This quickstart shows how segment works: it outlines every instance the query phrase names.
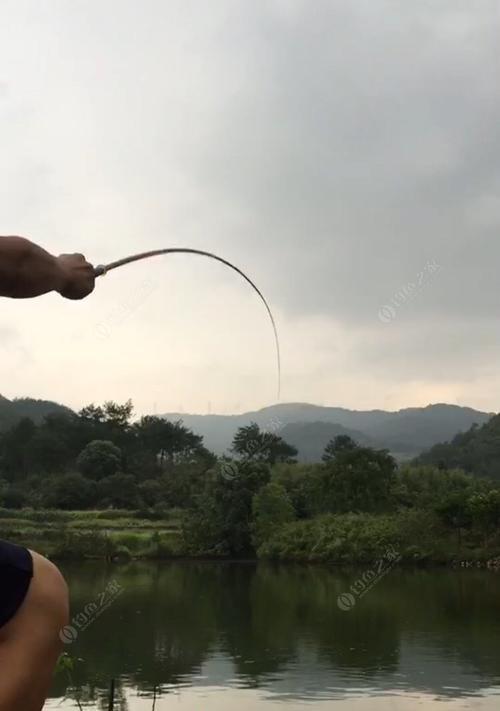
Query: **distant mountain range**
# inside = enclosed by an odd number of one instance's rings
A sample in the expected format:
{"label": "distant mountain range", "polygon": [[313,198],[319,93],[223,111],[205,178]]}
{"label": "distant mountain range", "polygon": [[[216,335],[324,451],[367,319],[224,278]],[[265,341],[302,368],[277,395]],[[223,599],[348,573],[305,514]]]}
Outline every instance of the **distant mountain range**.
{"label": "distant mountain range", "polygon": [[260,427],[280,434],[288,442],[298,448],[300,461],[319,461],[325,445],[333,437],[339,434],[347,434],[360,443],[380,448],[387,448],[399,459],[411,458],[438,443],[448,441],[458,433],[466,431],[474,424],[481,425],[489,421],[493,414],[475,410],[471,408],[445,404],[436,404],[421,408],[408,408],[393,412],[380,410],[358,411],[334,407],[325,407],[303,403],[286,403],[272,406],[239,415],[199,415],[180,413],[168,413],[163,416],[170,420],[181,420],[196,433],[203,435],[205,445],[219,455],[229,449],[236,429],[255,421]]}
{"label": "distant mountain range", "polygon": [[[481,426],[490,420],[492,414],[454,405],[436,404],[421,408],[408,408],[393,412],[380,410],[358,411],[335,407],[326,407],[303,403],[285,403],[238,415],[202,415],[179,413],[169,413],[162,416],[170,420],[182,420],[186,426],[204,437],[204,445],[218,455],[230,449],[234,435],[239,427],[255,422],[263,429],[277,433],[299,450],[299,460],[307,462],[319,461],[328,441],[339,434],[347,434],[362,445],[389,449],[399,460],[408,459],[416,456],[437,444],[449,441],[461,432],[466,432],[475,424]],[[39,423],[49,413],[72,413],[70,409],[55,402],[26,398],[10,400],[0,395],[0,430],[4,430],[26,416]]]}

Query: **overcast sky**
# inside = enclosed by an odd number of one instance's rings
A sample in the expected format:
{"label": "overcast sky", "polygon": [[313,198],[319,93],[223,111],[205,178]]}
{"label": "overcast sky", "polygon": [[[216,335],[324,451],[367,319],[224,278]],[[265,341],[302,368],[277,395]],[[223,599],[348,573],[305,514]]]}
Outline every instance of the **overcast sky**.
{"label": "overcast sky", "polygon": [[[280,331],[283,365],[282,400],[367,408],[395,409],[445,401],[497,412],[500,398],[500,81],[500,6],[497,0],[226,0],[0,0],[0,234],[28,235],[54,253],[80,251],[96,263],[163,246],[190,246],[216,252],[244,269],[267,295]],[[245,283],[229,270],[202,258],[174,256],[107,275],[90,299],[75,305],[53,294],[33,302],[2,301],[0,313],[1,393],[8,397],[27,395],[55,399],[77,408],[91,401],[134,399],[138,412],[239,412],[273,403],[277,394],[272,332],[263,307]]]}

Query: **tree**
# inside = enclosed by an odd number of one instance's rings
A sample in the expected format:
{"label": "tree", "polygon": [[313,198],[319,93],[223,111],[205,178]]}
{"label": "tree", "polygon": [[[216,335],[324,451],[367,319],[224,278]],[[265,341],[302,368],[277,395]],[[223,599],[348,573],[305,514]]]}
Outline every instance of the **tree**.
{"label": "tree", "polygon": [[243,459],[250,461],[260,461],[273,465],[278,462],[292,462],[298,453],[296,448],[290,445],[277,434],[269,432],[262,432],[257,424],[253,422],[250,425],[239,428],[234,437],[232,445],[232,452]]}
{"label": "tree", "polygon": [[207,456],[211,454],[202,446],[203,438],[182,425],[182,421],[173,422],[154,416],[145,416],[133,427],[138,447],[142,450],[151,453],[156,459],[160,469],[164,469],[176,463],[194,461],[201,456]]}
{"label": "tree", "polygon": [[461,494],[466,499],[474,494],[482,491],[487,482],[478,479],[459,470],[442,470],[435,466],[424,466],[404,465],[398,470],[394,484],[393,491],[396,503],[406,508],[415,508],[431,510],[435,510],[437,505],[444,500],[451,494]]}
{"label": "tree", "polygon": [[2,489],[0,493],[0,501],[2,506],[11,509],[20,509],[27,505],[28,501],[28,497],[26,493],[19,485],[13,484]]}
{"label": "tree", "polygon": [[71,510],[76,510],[89,508],[95,504],[97,495],[96,485],[94,481],[85,477],[79,473],[68,473],[48,480],[45,485],[45,494],[43,500],[44,506],[48,508]]}
{"label": "tree", "polygon": [[29,473],[26,449],[34,436],[37,430],[35,423],[30,418],[23,418],[9,430],[3,434],[0,445],[1,467],[3,473],[9,481],[21,480]]}
{"label": "tree", "polygon": [[396,464],[392,456],[385,450],[378,450],[353,444],[349,437],[342,436],[336,439],[341,441],[330,448],[329,459],[325,462],[322,479],[320,511],[329,512],[374,512],[386,510],[392,503],[392,489],[395,478]]}
{"label": "tree", "polygon": [[252,504],[253,522],[253,542],[256,549],[271,537],[272,533],[276,531],[279,527],[295,519],[294,508],[284,487],[278,483],[270,482],[259,490],[254,496]]}
{"label": "tree", "polygon": [[461,548],[462,536],[462,529],[470,527],[471,519],[470,510],[468,504],[468,497],[466,491],[449,493],[442,501],[437,504],[436,509],[436,513],[445,525],[456,530],[458,547]]}
{"label": "tree", "polygon": [[50,431],[46,426],[42,426],[37,429],[26,448],[26,459],[29,472],[42,472],[51,473],[62,472],[71,460],[71,454],[63,440],[57,436],[57,433]]}
{"label": "tree", "polygon": [[107,425],[111,427],[122,429],[128,427],[133,413],[133,408],[132,401],[128,400],[124,405],[120,405],[112,401],[106,401],[102,407],[91,404],[85,407],[78,413],[81,420],[86,420],[95,424]]}
{"label": "tree", "polygon": [[140,497],[146,506],[151,507],[162,503],[163,497],[163,492],[161,484],[157,479],[148,479],[139,484],[138,490]]}
{"label": "tree", "polygon": [[500,526],[500,490],[490,490],[492,491],[476,494],[470,497],[468,501],[468,509],[473,523],[483,532],[485,543],[489,535]]}
{"label": "tree", "polygon": [[198,496],[194,505],[184,519],[183,534],[185,545],[191,553],[212,555],[216,553],[236,557],[254,555],[251,532],[253,496],[269,481],[269,469],[267,465],[257,462],[248,461],[239,463],[236,476],[228,480],[218,473],[212,472],[212,476],[207,481],[205,490]]}
{"label": "tree", "polygon": [[133,412],[133,404],[129,399],[125,404],[121,405],[111,401],[105,402],[103,406],[96,406],[92,404],[82,409],[78,414],[78,428],[80,435],[83,439],[82,446],[93,440],[102,440],[111,441],[124,450],[132,441],[131,432],[132,427],[130,423]]}
{"label": "tree", "polygon": [[117,473],[100,479],[97,484],[97,491],[99,500],[101,506],[129,509],[134,509],[140,507],[141,503],[137,483],[132,475]]}
{"label": "tree", "polygon": [[352,438],[347,435],[339,435],[329,441],[325,448],[322,458],[323,462],[328,462],[334,460],[338,454],[342,452],[355,450],[357,446],[356,442]]}
{"label": "tree", "polygon": [[[121,473],[133,476],[137,483],[149,481],[143,489],[144,498],[149,505],[155,505],[154,498],[158,495],[161,501],[184,508],[193,506],[194,500],[204,488],[207,470],[216,463],[216,457],[203,446],[203,438],[185,427],[181,421],[170,422],[158,417],[145,417],[135,424],[131,422],[133,410],[132,403],[119,404],[109,401],[100,406],[90,405],[82,409],[79,414],[59,411],[35,422],[26,418],[0,435],[0,477],[11,483],[15,483],[24,500],[34,506],[46,505],[48,495],[52,495],[52,505],[70,507],[74,505],[61,489],[62,476],[78,472],[86,479],[96,481]],[[135,486],[132,496],[137,505],[142,505],[141,494]],[[14,503],[19,497],[15,491],[8,499]],[[100,506],[101,502],[97,497],[95,504]],[[108,503],[110,493],[105,491]],[[51,492],[52,484],[58,489]],[[79,486],[82,480],[74,480]]]}
{"label": "tree", "polygon": [[438,444],[422,454],[415,460],[415,464],[430,464],[445,469],[460,469],[478,476],[483,476],[495,480],[500,480],[500,415],[497,414],[481,426],[473,425],[468,431],[457,434],[450,442]]}
{"label": "tree", "polygon": [[98,480],[111,476],[117,473],[121,467],[122,459],[122,454],[120,449],[112,442],[108,441],[94,440],[85,447],[77,458],[77,466],[79,470],[83,475],[93,479]]}

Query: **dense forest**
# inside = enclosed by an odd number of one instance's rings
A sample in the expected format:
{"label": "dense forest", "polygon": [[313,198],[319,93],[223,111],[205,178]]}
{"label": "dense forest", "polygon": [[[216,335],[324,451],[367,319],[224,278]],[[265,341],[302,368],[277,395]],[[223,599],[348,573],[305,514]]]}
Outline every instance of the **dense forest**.
{"label": "dense forest", "polygon": [[[349,435],[337,435],[327,444],[320,464],[297,463],[297,450],[276,431],[262,430],[256,422],[238,429],[232,443],[231,456],[217,457],[205,447],[201,438],[182,424],[149,415],[134,422],[132,404],[107,402],[102,406],[89,405],[76,414],[64,411],[49,415],[37,422],[25,417],[0,434],[0,504],[3,508],[0,535],[5,535],[2,523],[18,511],[23,521],[37,511],[39,523],[51,520],[51,512],[127,510],[150,520],[167,520],[174,510],[180,523],[175,548],[156,546],[157,553],[197,556],[248,557],[341,563],[374,560],[389,547],[396,548],[404,560],[444,562],[458,558],[486,560],[500,554],[500,488],[486,476],[500,471],[500,417],[455,438],[451,444],[439,446],[412,464],[398,465],[388,451],[356,443]],[[158,531],[150,538],[158,543]]]}
{"label": "dense forest", "polygon": [[417,462],[448,469],[454,467],[481,476],[490,477],[500,482],[500,415],[496,415],[481,427],[474,425],[468,431],[459,433],[449,442],[436,445],[418,457]]}

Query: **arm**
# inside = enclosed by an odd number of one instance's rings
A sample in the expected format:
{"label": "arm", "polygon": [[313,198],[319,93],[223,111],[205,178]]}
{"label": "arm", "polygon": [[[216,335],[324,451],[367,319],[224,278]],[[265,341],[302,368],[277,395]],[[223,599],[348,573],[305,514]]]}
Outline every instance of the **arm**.
{"label": "arm", "polygon": [[53,256],[28,240],[20,237],[0,237],[0,296],[5,296],[13,298],[30,298],[54,291],[69,299],[82,299],[94,290],[94,273],[93,268],[82,255],[62,255],[58,257]]}

